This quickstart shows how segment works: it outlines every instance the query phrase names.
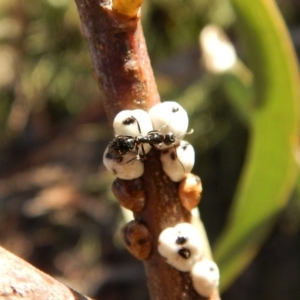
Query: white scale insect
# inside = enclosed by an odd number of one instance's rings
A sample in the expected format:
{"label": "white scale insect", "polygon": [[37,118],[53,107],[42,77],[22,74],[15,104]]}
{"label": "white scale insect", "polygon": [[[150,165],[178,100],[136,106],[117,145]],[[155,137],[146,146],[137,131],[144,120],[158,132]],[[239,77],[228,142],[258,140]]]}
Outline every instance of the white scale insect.
{"label": "white scale insect", "polygon": [[192,267],[198,260],[202,258],[203,254],[204,248],[203,242],[199,233],[197,229],[192,225],[188,223],[180,223],[173,227],[169,227],[163,230],[160,235],[158,241],[158,251],[166,260],[166,262],[182,272],[186,272],[191,271]]}
{"label": "white scale insect", "polygon": [[[144,169],[142,161],[146,159],[146,155],[150,150],[152,146],[159,150],[163,150],[172,147],[171,155],[167,155],[165,151],[161,158],[164,171],[173,181],[180,181],[184,176],[184,174],[190,172],[194,163],[194,152],[192,146],[186,142],[177,147],[180,142],[187,133],[188,123],[188,116],[185,110],[178,103],[171,101],[167,101],[154,106],[149,111],[149,113],[139,109],[121,111],[115,118],[113,125],[115,133],[115,137],[109,144],[104,154],[103,161],[105,166],[118,177],[122,179],[133,179],[139,177],[143,174]],[[176,174],[176,176],[170,176],[170,174]],[[181,170],[174,173],[174,170]]]}
{"label": "white scale insect", "polygon": [[220,276],[218,266],[211,260],[204,258],[204,243],[198,229],[191,224],[187,223],[180,223],[175,226],[166,228],[162,231],[158,239],[158,251],[161,256],[165,258],[166,262],[181,272],[190,272],[193,286],[197,293],[205,297],[210,297],[216,290],[219,284],[219,280]]}

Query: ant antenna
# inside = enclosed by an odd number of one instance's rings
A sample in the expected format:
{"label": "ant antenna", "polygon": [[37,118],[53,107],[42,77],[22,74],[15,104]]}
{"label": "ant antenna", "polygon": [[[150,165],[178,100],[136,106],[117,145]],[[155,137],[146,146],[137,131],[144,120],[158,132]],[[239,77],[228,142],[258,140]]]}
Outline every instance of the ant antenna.
{"label": "ant antenna", "polygon": [[192,134],[194,131],[194,129],[191,129],[191,130],[185,133],[184,133],[181,135],[175,138],[178,139],[182,137],[182,136]]}
{"label": "ant antenna", "polygon": [[127,118],[123,121],[124,126],[125,125],[129,125],[134,123],[135,121],[137,124],[140,135],[141,133],[141,131],[140,126],[138,120],[133,116],[131,116]]}

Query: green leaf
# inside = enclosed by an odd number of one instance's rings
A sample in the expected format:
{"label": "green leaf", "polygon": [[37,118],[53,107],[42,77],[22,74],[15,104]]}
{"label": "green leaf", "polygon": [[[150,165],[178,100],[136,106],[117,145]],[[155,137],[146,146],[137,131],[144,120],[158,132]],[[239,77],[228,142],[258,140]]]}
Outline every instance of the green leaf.
{"label": "green leaf", "polygon": [[273,0],[231,0],[237,16],[236,26],[239,30],[247,53],[249,66],[254,76],[254,107],[250,120],[251,134],[246,161],[232,206],[227,225],[214,248],[214,256],[221,270],[221,290],[227,287],[243,271],[253,258],[270,231],[277,215],[284,208],[295,185],[298,170],[294,155],[298,145],[299,127],[298,123],[299,113],[298,102],[300,98],[298,65],[289,35],[283,20]]}

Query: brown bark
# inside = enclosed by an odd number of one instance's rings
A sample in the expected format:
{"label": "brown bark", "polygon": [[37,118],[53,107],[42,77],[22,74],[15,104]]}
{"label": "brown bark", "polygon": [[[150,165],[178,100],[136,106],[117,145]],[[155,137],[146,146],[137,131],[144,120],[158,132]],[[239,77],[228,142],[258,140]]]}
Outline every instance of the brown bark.
{"label": "brown bark", "polygon": [[[104,107],[111,123],[119,111],[126,109],[135,109],[140,108],[146,111],[160,100],[146,48],[145,42],[139,18],[130,19],[115,13],[111,10],[111,2],[103,0],[76,0],[77,6],[82,23],[83,31],[87,40],[97,81],[104,94]],[[152,300],[199,299],[205,299],[196,293],[192,286],[189,274],[178,271],[166,263],[157,250],[157,242],[160,232],[167,227],[173,226],[181,222],[191,222],[191,213],[183,207],[178,196],[178,184],[171,181],[163,172],[159,158],[159,151],[152,149],[148,155],[145,164],[145,172],[142,178],[142,185],[145,192],[145,207],[139,212],[134,213],[136,220],[147,227],[153,237],[152,254],[144,261],[144,265],[147,277],[150,296]],[[124,190],[131,190],[132,184],[128,181],[122,181],[118,179],[118,184],[113,185]],[[219,299],[217,291],[210,299]],[[119,195],[121,191],[116,191],[114,195]]]}
{"label": "brown bark", "polygon": [[139,18],[130,19],[112,12],[109,6],[109,1],[85,0],[76,0],[78,9],[82,23],[83,32],[88,42],[89,49],[92,59],[95,76],[100,88],[103,90],[105,98],[104,105],[108,118],[112,122],[116,114],[120,111],[126,109],[134,109],[138,108],[147,110],[152,106],[160,101],[153,75]]}
{"label": "brown bark", "polygon": [[23,260],[17,257],[11,253],[0,247],[0,299],[6,299],[15,300],[20,299],[41,300],[48,299],[71,300],[88,300],[89,298],[78,293],[52,278],[48,275],[35,268]]}

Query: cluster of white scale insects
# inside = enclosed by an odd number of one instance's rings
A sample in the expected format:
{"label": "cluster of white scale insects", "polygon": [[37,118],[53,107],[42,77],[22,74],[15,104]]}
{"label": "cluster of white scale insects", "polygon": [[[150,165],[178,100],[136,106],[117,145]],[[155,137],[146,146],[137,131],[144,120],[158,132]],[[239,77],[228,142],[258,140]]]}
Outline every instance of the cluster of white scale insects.
{"label": "cluster of white scale insects", "polygon": [[130,110],[124,110],[117,114],[114,120],[113,125],[115,137],[109,144],[104,153],[103,162],[108,170],[121,179],[130,180],[140,177],[144,171],[144,160],[147,159],[147,154],[152,147],[162,151],[160,157],[164,172],[169,176],[172,181],[177,182],[181,181],[187,173],[191,171],[194,164],[195,156],[193,146],[182,140],[187,133],[189,120],[187,113],[182,106],[175,102],[171,101],[167,101],[156,105],[151,108],[148,113],[142,109]]}
{"label": "cluster of white scale insects", "polygon": [[210,297],[216,290],[219,284],[219,270],[216,264],[211,260],[204,258],[204,246],[202,238],[198,230],[192,224],[186,223],[180,223],[173,227],[169,227],[162,231],[159,237],[158,244],[158,252],[165,258],[167,263],[171,265],[180,271],[185,272],[190,272],[193,286],[197,293],[205,297]]}
{"label": "cluster of white scale insects", "polygon": [[[186,174],[190,173],[194,165],[195,157],[193,146],[187,142],[183,140],[184,136],[193,131],[188,132],[189,119],[186,111],[177,103],[172,101],[168,101],[156,105],[147,112],[141,109],[121,111],[115,118],[113,124],[115,135],[114,139],[110,142],[104,153],[103,160],[104,164],[108,170],[121,179],[128,180],[134,179],[142,176],[144,169],[144,162],[147,158],[147,154],[153,146],[160,151],[160,158],[162,165],[164,171],[171,180],[175,182],[179,182],[185,178]],[[165,258],[166,262],[182,272],[190,272],[193,285],[196,291],[201,295],[205,297],[210,297],[216,289],[219,283],[219,271],[217,265],[212,261],[204,258],[204,246],[202,238],[196,227],[188,223],[181,223],[173,227],[167,228],[161,232],[158,242],[158,250],[161,256]]]}

